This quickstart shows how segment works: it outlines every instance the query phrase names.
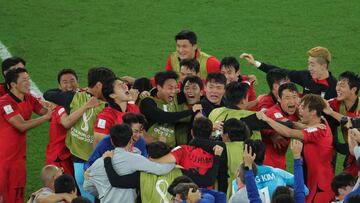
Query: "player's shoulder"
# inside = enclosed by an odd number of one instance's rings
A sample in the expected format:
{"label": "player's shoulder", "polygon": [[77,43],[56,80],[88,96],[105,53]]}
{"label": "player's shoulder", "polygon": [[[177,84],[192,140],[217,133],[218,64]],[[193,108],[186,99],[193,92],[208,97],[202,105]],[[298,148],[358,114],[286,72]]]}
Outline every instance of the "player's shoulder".
{"label": "player's shoulder", "polygon": [[6,94],[0,97],[0,105],[2,106],[10,104],[16,105],[16,101],[8,94]]}

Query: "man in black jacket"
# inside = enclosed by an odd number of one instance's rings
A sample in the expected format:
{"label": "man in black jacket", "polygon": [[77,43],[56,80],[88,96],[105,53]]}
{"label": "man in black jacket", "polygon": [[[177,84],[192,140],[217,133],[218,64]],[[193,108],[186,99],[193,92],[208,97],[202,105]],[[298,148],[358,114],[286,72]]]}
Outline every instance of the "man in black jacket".
{"label": "man in black jacket", "polygon": [[273,65],[269,65],[255,60],[251,54],[244,53],[240,55],[240,58],[246,59],[248,62],[250,64],[262,71],[266,73],[273,69],[282,69],[286,71],[291,81],[303,87],[303,94],[311,93],[321,95],[322,98],[328,99],[335,98],[337,95],[335,88],[337,83],[337,81],[332,75],[328,68],[331,61],[331,54],[327,48],[321,47],[314,47],[307,52],[308,56],[308,70],[291,70],[283,68],[278,67]]}

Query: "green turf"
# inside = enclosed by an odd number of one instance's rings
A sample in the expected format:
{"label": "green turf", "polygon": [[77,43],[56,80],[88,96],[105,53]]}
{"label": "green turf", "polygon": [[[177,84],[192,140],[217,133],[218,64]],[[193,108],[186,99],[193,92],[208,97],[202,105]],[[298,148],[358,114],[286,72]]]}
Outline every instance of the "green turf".
{"label": "green turf", "polygon": [[[59,69],[65,67],[72,67],[76,69],[81,79],[81,84],[86,86],[86,73],[89,67],[102,65],[113,68],[119,75],[150,76],[155,72],[163,69],[170,52],[175,49],[174,36],[179,30],[186,28],[192,29],[198,34],[200,46],[202,50],[215,56],[220,59],[225,56],[237,56],[243,52],[253,53],[257,59],[281,66],[296,68],[306,68],[306,52],[309,48],[320,45],[329,48],[333,55],[333,61],[330,67],[333,74],[337,75],[345,69],[360,72],[360,65],[358,61],[360,40],[359,35],[360,4],[356,1],[325,0],[311,1],[254,0],[248,1],[225,0],[221,1],[208,0],[194,1],[167,1],[163,0],[145,1],[135,0],[131,1],[117,0],[98,1],[92,0],[85,1],[75,0],[52,1],[38,0],[29,1],[11,0],[0,0],[0,39],[9,49],[12,54],[24,57],[27,61],[32,78],[42,91],[57,85],[56,74]],[[39,188],[41,184],[38,178],[39,171],[44,163],[44,153],[47,140],[48,124],[28,132],[28,142],[27,183],[26,194]],[[263,74],[241,61],[243,74],[255,73],[261,82],[256,87],[258,93],[264,93],[267,89]],[[341,171],[339,165],[336,171]]]}

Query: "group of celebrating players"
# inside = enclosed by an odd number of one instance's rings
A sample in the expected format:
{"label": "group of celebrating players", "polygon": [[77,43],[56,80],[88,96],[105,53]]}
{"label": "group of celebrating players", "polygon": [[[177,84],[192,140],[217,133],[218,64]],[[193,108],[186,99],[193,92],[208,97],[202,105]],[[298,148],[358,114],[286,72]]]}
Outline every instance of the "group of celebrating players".
{"label": "group of celebrating players", "polygon": [[[0,202],[24,202],[26,175],[26,132],[46,122],[50,122],[48,143],[45,156],[46,162],[41,172],[41,180],[44,187],[32,195],[30,202],[247,202],[360,202],[360,189],[356,180],[360,171],[360,130],[360,106],[358,94],[360,87],[360,75],[351,71],[345,71],[336,79],[328,69],[332,60],[329,50],[323,47],[314,47],[308,51],[308,70],[292,70],[271,65],[256,60],[252,54],[242,53],[239,57],[266,74],[266,81],[270,90],[267,94],[257,95],[254,86],[264,84],[253,75],[241,75],[239,61],[231,56],[221,60],[201,51],[197,44],[197,35],[192,31],[184,30],[175,35],[176,51],[170,54],[164,71],[158,72],[152,78],[123,76],[119,78],[111,68],[97,67],[88,70],[87,87],[80,88],[75,70],[68,68],[60,70],[57,77],[59,88],[49,89],[42,95],[35,95],[30,92],[30,80],[25,60],[18,57],[11,57],[2,61],[2,71],[5,81],[0,87]],[[294,160],[294,174],[287,172],[286,155],[290,145]],[[336,157],[338,153],[345,155],[342,172],[335,176]],[[33,112],[41,116],[31,118]],[[339,140],[338,127],[342,135]]]}

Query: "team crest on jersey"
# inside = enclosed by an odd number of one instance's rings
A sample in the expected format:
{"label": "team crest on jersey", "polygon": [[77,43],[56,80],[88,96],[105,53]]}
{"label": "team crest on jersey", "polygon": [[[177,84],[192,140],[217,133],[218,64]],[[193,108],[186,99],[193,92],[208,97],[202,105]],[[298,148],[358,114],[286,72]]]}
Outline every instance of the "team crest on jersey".
{"label": "team crest on jersey", "polygon": [[99,119],[98,122],[97,127],[103,129],[105,129],[106,124],[106,120],[103,119]]}
{"label": "team crest on jersey", "polygon": [[14,111],[11,105],[10,104],[3,107],[3,108],[6,114],[9,114],[14,112]]}
{"label": "team crest on jersey", "polygon": [[58,111],[58,115],[60,115],[66,110],[64,108],[60,108]]}
{"label": "team crest on jersey", "polygon": [[274,112],[274,115],[276,119],[283,118],[283,116],[280,112],[276,112],[275,114]]}
{"label": "team crest on jersey", "polygon": [[314,132],[318,130],[316,127],[311,127],[304,129],[309,133],[310,133]]}

